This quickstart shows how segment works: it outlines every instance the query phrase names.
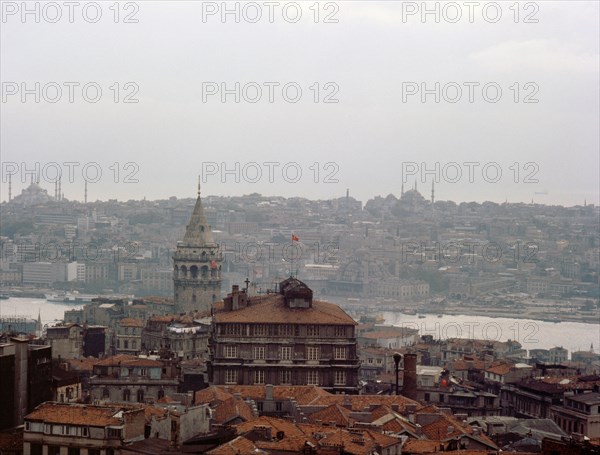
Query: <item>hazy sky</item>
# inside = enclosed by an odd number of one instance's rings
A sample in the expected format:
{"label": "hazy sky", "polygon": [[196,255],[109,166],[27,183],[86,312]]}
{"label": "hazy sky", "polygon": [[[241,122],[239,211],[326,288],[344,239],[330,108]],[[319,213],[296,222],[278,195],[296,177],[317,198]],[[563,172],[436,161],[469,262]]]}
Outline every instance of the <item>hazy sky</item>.
{"label": "hazy sky", "polygon": [[[401,1],[275,2],[74,2],[26,2],[27,15],[21,2],[2,2],[1,59],[2,101],[1,108],[2,200],[8,199],[8,173],[13,173],[13,196],[21,192],[29,169],[43,169],[40,184],[53,194],[57,162],[63,174],[62,187],[66,198],[83,200],[84,178],[89,179],[89,200],[194,197],[198,175],[204,175],[203,194],[236,195],[255,193],[325,199],[349,193],[364,201],[377,195],[399,194],[403,179],[429,197],[432,179],[436,180],[436,200],[531,202],[567,204],[599,203],[599,1],[583,2],[405,2]],[[232,12],[222,17],[224,6]]]}

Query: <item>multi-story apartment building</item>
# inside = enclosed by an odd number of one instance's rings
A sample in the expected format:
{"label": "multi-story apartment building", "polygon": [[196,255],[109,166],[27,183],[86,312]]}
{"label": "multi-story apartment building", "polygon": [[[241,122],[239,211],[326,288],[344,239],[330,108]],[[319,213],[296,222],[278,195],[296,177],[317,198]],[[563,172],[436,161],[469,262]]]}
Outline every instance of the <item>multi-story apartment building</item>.
{"label": "multi-story apartment building", "polygon": [[136,355],[140,353],[142,346],[142,332],[144,325],[143,321],[139,319],[129,318],[124,318],[118,322],[116,338],[116,354],[127,354]]}
{"label": "multi-story apartment building", "polygon": [[563,405],[556,405],[551,407],[552,418],[567,434],[578,433],[586,436],[591,439],[600,437],[600,393],[594,392],[593,393],[565,394]]}
{"label": "multi-story apartment building", "polygon": [[355,328],[356,322],[337,305],[313,300],[312,290],[295,278],[290,278],[280,283],[280,292],[250,298],[247,293],[234,285],[231,293],[220,303],[215,305],[212,338],[210,343],[211,357],[209,364],[209,374],[214,384],[232,384],[315,385],[334,392],[357,393],[359,362],[357,351]]}
{"label": "multi-story apartment building", "polygon": [[136,357],[128,355],[118,355],[103,359],[95,363],[93,369],[93,374],[89,381],[90,394],[93,400],[99,400],[115,402],[135,402],[144,403],[148,401],[155,401],[169,394],[177,392],[179,380],[162,371],[167,371],[162,362],[148,358]]}
{"label": "multi-story apartment building", "polygon": [[23,435],[23,455],[59,455],[63,454],[76,455],[114,455],[125,444],[144,439],[145,418],[144,407],[140,406],[123,405],[113,406],[96,406],[50,402],[46,402],[40,405],[25,417],[25,427]]}
{"label": "multi-story apartment building", "polygon": [[51,347],[46,345],[38,345],[30,344],[28,338],[22,337],[11,338],[10,343],[0,343],[0,430],[21,425],[26,414],[39,404],[52,398],[52,390]]}
{"label": "multi-story apartment building", "polygon": [[210,323],[208,318],[198,320],[189,315],[176,316],[170,316],[154,316],[148,319],[146,325],[143,329],[142,334],[142,346],[145,351],[170,352],[173,356],[183,360],[187,360],[197,358],[205,358],[208,352],[208,343]]}

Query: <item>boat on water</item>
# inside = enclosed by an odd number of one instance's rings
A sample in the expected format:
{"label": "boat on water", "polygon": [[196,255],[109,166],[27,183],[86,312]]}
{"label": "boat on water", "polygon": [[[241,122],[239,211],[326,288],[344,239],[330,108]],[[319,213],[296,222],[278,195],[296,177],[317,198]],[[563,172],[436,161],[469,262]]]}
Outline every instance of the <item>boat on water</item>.
{"label": "boat on water", "polygon": [[421,314],[419,314],[418,317],[419,318],[421,319],[427,317],[425,315]]}
{"label": "boat on water", "polygon": [[48,302],[78,304],[91,303],[93,299],[99,297],[95,295],[78,294],[80,293],[74,292],[71,293],[67,292],[66,293],[46,294],[45,297]]}
{"label": "boat on water", "polygon": [[10,295],[6,293],[0,293],[0,299],[9,299],[10,297]]}
{"label": "boat on water", "polygon": [[129,300],[136,297],[132,294],[128,295],[122,294],[113,294],[107,295],[94,294],[96,295],[88,294],[81,294],[76,291],[71,292],[62,292],[51,294],[45,294],[45,297],[48,302],[72,304],[82,304],[91,303],[95,299],[101,298]]}

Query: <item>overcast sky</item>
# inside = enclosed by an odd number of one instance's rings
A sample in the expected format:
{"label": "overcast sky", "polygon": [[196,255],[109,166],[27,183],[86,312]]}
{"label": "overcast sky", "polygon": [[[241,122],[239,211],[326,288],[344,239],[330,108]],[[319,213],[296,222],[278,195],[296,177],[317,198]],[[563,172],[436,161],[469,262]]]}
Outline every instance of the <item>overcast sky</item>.
{"label": "overcast sky", "polygon": [[[236,195],[255,193],[323,199],[350,194],[361,200],[392,193],[399,197],[403,179],[406,189],[415,185],[429,199],[433,179],[437,200],[519,202],[573,205],[599,202],[599,1],[583,2],[430,2],[372,1],[226,3],[233,12],[222,17],[223,2],[159,1],[80,3],[71,7],[63,2],[26,2],[31,12],[22,16],[22,2],[2,2],[1,59],[2,101],[1,108],[2,200],[8,199],[8,173],[13,173],[13,197],[25,187],[28,169],[44,169],[39,183],[53,195],[56,163],[60,165],[65,198],[83,200],[84,178],[89,179],[89,200],[193,197],[198,176],[203,175],[203,194]],[[433,13],[422,16],[425,7]]]}

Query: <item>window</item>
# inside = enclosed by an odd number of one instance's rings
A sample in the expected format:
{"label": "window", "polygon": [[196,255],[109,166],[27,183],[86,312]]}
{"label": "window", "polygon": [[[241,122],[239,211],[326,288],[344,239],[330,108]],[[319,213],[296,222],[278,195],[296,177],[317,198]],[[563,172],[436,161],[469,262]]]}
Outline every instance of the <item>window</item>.
{"label": "window", "polygon": [[335,373],[334,380],[334,384],[337,385],[346,385],[346,372],[344,371],[336,371]]}
{"label": "window", "polygon": [[69,447],[68,450],[68,455],[80,455],[80,449],[76,447]]}
{"label": "window", "polygon": [[262,402],[258,402],[256,403],[257,407],[257,410],[262,413],[264,408],[264,403]]}
{"label": "window", "polygon": [[241,335],[242,331],[242,327],[241,324],[226,324],[223,330],[224,334],[229,335]]}
{"label": "window", "polygon": [[292,383],[292,376],[291,371],[287,370],[283,370],[281,371],[280,372],[280,384],[285,385],[293,384]]}
{"label": "window", "polygon": [[346,359],[346,347],[340,346],[336,346],[334,349],[334,359],[338,359],[338,360],[342,359]]}
{"label": "window", "polygon": [[60,455],[60,447],[58,446],[49,445],[48,448],[48,455]]}
{"label": "window", "polygon": [[140,376],[146,376],[147,374],[147,369],[145,368],[141,368],[140,371]]}
{"label": "window", "polygon": [[102,392],[102,398],[104,398],[108,399],[110,396],[109,390],[108,388],[104,388]]}
{"label": "window", "polygon": [[292,360],[292,347],[290,346],[281,346],[280,349],[280,359],[283,360]]}
{"label": "window", "polygon": [[265,347],[263,346],[255,346],[253,349],[253,358],[256,360],[264,360],[265,358]]}
{"label": "window", "polygon": [[121,438],[121,433],[122,433],[121,429],[115,428],[108,428],[107,434],[108,432],[108,438]]}
{"label": "window", "polygon": [[307,385],[319,385],[319,375],[318,371],[314,370],[309,370],[307,373]]}
{"label": "window", "polygon": [[278,401],[275,404],[275,410],[278,411],[282,411],[282,402]]}
{"label": "window", "polygon": [[88,427],[82,427],[82,431],[81,429],[82,436],[83,436],[87,437],[88,435]]}
{"label": "window", "polygon": [[315,337],[319,336],[319,326],[315,325],[311,325],[307,326],[307,336],[310,337]]}
{"label": "window", "polygon": [[132,343],[132,349],[137,349],[137,344],[135,340],[133,340]]}
{"label": "window", "polygon": [[137,402],[138,402],[142,403],[144,400],[144,390],[142,389],[138,389],[137,394]]}
{"label": "window", "polygon": [[124,391],[123,389],[123,401],[130,401],[130,391],[129,389],[125,389]]}
{"label": "window", "polygon": [[32,443],[30,445],[30,455],[42,455],[43,453],[43,448],[42,444],[38,444]]}
{"label": "window", "polygon": [[236,358],[237,356],[237,346],[233,345],[226,345],[224,348],[224,357],[227,358]]}
{"label": "window", "polygon": [[289,337],[294,335],[294,326],[292,325],[287,324],[285,325],[281,325],[279,328],[279,336],[282,336]]}
{"label": "window", "polygon": [[319,358],[319,347],[315,346],[308,346],[307,349],[307,360],[318,360]]}
{"label": "window", "polygon": [[263,324],[257,324],[253,326],[253,335],[256,336],[266,336],[267,334],[267,325]]}
{"label": "window", "polygon": [[255,371],[254,372],[254,384],[264,384],[265,382],[265,374],[264,370],[257,370]]}
{"label": "window", "polygon": [[237,384],[238,381],[237,376],[237,370],[233,370],[229,369],[225,371],[225,383],[228,384]]}
{"label": "window", "polygon": [[345,327],[343,326],[335,326],[334,331],[335,338],[336,337],[344,337],[345,335]]}

